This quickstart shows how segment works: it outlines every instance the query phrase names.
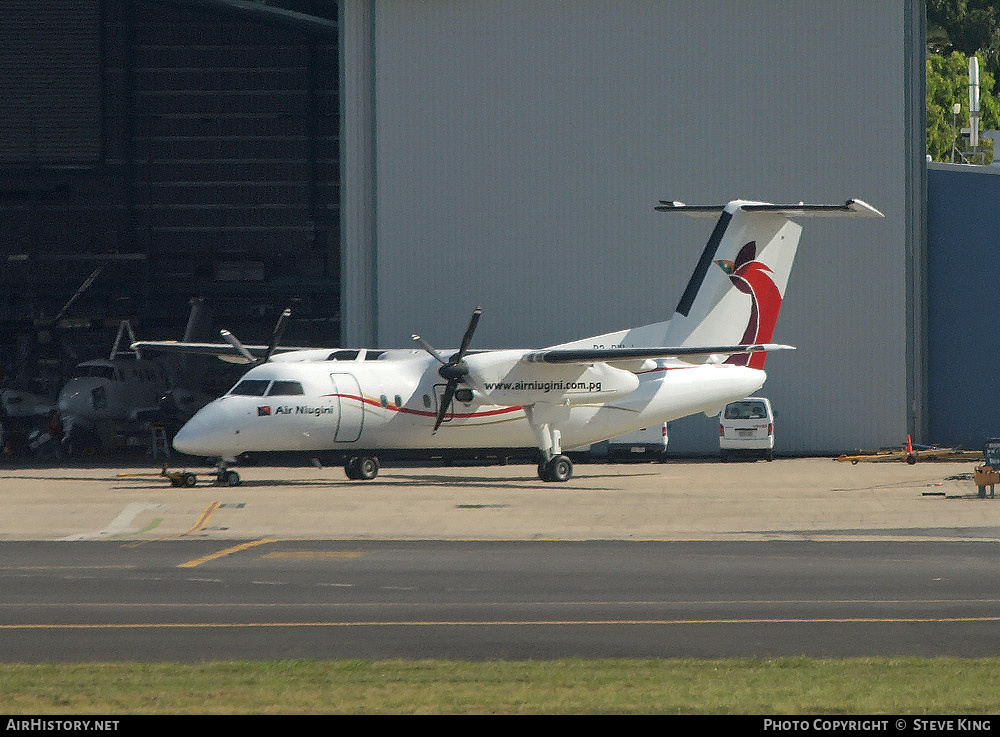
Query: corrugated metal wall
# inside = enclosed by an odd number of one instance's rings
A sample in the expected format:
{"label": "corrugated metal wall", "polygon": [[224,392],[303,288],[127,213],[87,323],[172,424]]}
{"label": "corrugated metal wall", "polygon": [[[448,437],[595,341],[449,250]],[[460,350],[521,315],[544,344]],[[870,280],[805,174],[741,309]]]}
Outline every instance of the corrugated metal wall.
{"label": "corrugated metal wall", "polygon": [[[36,3],[6,4],[0,25],[0,171],[0,362],[22,374],[48,373],[55,388],[77,360],[108,354],[120,319],[130,319],[141,338],[179,338],[184,332],[191,297],[204,297],[216,327],[233,327],[248,344],[267,340],[283,307],[294,308],[285,339],[298,344],[339,342],[339,63],[335,0],[282,0],[281,6],[317,16],[313,24],[283,21],[274,5],[242,9],[221,3],[176,0],[41,0]],[[89,284],[61,321],[58,341],[46,328],[82,284]]]}
{"label": "corrugated metal wall", "polygon": [[1000,309],[995,257],[1000,241],[1000,168],[934,164],[928,173],[928,241],[929,403],[929,436],[933,442],[980,450],[987,438],[1000,437],[1000,408],[997,388],[1000,384],[1000,351],[997,332],[990,320]]}
{"label": "corrugated metal wall", "polygon": [[101,4],[92,0],[35,0],[30,3],[5,3],[0,28],[0,78],[5,82],[0,101],[0,166],[43,167],[95,164],[102,154],[101,107]]}
{"label": "corrugated metal wall", "polygon": [[[381,345],[406,345],[417,331],[436,344],[457,343],[470,311],[479,303],[486,310],[475,340],[479,346],[539,346],[662,319],[671,314],[712,225],[658,214],[651,209],[659,197],[709,203],[739,197],[789,201],[839,201],[856,195],[886,212],[885,221],[808,221],[775,339],[799,346],[798,353],[771,358],[767,388],[781,416],[781,451],[819,452],[899,442],[920,422],[920,381],[910,349],[924,329],[909,309],[921,277],[908,246],[923,243],[919,219],[922,83],[922,5],[915,0],[890,4],[860,0],[751,3],[718,0],[697,4],[643,0],[616,3],[495,0],[488,2],[349,2],[344,13],[373,12],[377,282],[377,309],[370,312]],[[712,422],[671,434],[675,449],[709,448],[714,441]]]}

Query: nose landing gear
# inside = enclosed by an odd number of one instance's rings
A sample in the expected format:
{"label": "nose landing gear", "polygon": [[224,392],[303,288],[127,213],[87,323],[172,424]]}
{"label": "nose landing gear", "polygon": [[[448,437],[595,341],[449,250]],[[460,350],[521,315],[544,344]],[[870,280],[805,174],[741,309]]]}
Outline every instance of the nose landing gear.
{"label": "nose landing gear", "polygon": [[216,485],[235,487],[241,485],[241,479],[238,473],[230,469],[226,461],[221,461],[217,464],[216,477]]}

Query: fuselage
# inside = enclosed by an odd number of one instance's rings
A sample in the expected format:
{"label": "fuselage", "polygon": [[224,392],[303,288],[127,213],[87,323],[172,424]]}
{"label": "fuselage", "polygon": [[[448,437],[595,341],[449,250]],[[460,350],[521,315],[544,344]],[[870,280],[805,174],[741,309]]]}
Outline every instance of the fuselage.
{"label": "fuselage", "polygon": [[57,405],[65,421],[86,424],[128,421],[136,410],[156,407],[159,399],[169,388],[168,377],[160,365],[150,361],[94,359],[78,365],[58,396]]}
{"label": "fuselage", "polygon": [[524,407],[542,408],[555,414],[565,449],[582,446],[653,424],[700,412],[718,411],[724,404],[753,394],[765,381],[763,370],[723,364],[687,364],[678,360],[649,361],[638,371],[628,371],[605,364],[530,366],[520,360],[526,351],[492,351],[468,356],[477,378],[470,391],[458,394],[437,432],[432,432],[446,381],[438,374],[439,363],[420,351],[361,351],[354,360],[316,360],[309,356],[283,356],[249,370],[229,393],[200,409],[174,437],[174,448],[186,454],[231,458],[243,453],[278,451],[337,451],[399,449],[529,448],[538,445]]}

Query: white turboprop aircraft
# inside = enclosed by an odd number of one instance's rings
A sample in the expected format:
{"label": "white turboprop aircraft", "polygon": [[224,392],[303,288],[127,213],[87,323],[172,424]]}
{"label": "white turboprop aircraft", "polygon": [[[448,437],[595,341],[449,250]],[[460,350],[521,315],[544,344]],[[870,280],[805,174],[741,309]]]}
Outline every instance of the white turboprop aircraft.
{"label": "white turboprop aircraft", "polygon": [[792,348],[770,343],[801,232],[794,219],[813,216],[883,217],[878,210],[857,199],[836,205],[780,205],[739,200],[724,205],[698,206],[662,201],[656,210],[719,218],[671,320],[540,349],[469,350],[481,312],[475,309],[457,352],[439,352],[417,335],[412,336],[424,349],[295,349],[278,347],[285,311],[269,346],[243,346],[225,330],[226,344],[138,342],[135,349],[206,353],[254,365],[228,393],[203,407],[178,432],[172,443],[181,453],[220,458],[218,482],[235,485],[240,477],[227,467],[242,453],[280,451],[339,452],[350,479],[373,479],[379,471],[378,453],[440,449],[538,449],[538,476],[545,481],[567,481],[574,466],[563,451],[703,411],[710,417],[728,403],[755,393],[765,382],[765,352]]}

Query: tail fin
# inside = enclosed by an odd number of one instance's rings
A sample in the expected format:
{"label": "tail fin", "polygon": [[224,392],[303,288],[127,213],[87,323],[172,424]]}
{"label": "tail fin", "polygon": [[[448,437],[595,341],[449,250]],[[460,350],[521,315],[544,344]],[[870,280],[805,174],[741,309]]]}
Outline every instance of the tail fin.
{"label": "tail fin", "polygon": [[[883,217],[882,213],[861,200],[853,199],[842,205],[791,204],[784,205],[738,200],[723,205],[695,206],[663,201],[655,209],[662,212],[678,212],[701,217],[719,217],[671,320],[618,331],[560,345],[555,348],[595,348],[607,346],[630,348],[661,346],[684,348],[770,344],[802,229],[793,219],[821,216]],[[733,354],[728,361],[761,369],[767,352]]]}
{"label": "tail fin", "polygon": [[[778,205],[737,200],[722,206],[690,206],[674,202],[663,202],[655,209],[662,212],[682,212],[697,216],[719,214],[719,219],[664,334],[665,345],[682,346],[771,343],[802,229],[792,218],[827,216],[882,217],[881,213],[863,201],[851,199],[843,205]],[[767,353],[732,355],[727,361],[762,369]]]}

